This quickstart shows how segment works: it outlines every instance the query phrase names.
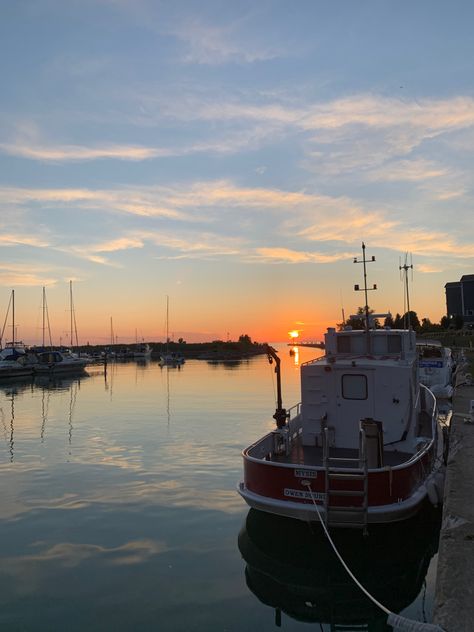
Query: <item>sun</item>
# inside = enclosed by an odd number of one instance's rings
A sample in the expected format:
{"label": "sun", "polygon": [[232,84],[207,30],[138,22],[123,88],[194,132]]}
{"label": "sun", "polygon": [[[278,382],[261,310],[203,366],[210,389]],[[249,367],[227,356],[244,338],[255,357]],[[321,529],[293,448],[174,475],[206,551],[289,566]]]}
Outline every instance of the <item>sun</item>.
{"label": "sun", "polygon": [[297,330],[292,330],[294,331],[289,331],[288,334],[291,337],[289,338],[295,339],[299,337],[299,331]]}

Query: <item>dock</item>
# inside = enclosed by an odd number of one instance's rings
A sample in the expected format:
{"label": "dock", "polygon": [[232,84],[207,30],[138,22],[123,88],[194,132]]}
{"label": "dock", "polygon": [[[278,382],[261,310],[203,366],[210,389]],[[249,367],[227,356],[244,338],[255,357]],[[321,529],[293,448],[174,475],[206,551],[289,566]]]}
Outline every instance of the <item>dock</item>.
{"label": "dock", "polygon": [[471,360],[456,375],[456,384],[453,400],[453,415],[451,420],[449,450],[444,495],[442,526],[440,536],[437,577],[434,609],[434,621],[447,632],[468,632],[474,630],[474,415],[470,414],[471,403],[474,399],[474,381],[472,375],[472,368],[474,364],[474,356],[471,352],[466,359]]}

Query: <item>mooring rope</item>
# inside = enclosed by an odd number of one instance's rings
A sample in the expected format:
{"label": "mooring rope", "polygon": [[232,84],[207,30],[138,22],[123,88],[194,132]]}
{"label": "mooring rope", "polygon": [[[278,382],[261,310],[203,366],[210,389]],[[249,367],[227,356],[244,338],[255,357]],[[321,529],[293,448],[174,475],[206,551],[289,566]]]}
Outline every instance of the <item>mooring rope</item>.
{"label": "mooring rope", "polygon": [[310,495],[323,530],[331,546],[342,565],[351,578],[365,595],[379,608],[388,615],[387,623],[396,629],[406,632],[445,632],[441,627],[435,624],[414,621],[393,613],[387,608],[373,597],[357,579],[349,568],[336,547],[330,535],[326,525],[322,517],[318,506],[315,501],[311,487],[311,482],[304,480],[300,482],[309,489]]}

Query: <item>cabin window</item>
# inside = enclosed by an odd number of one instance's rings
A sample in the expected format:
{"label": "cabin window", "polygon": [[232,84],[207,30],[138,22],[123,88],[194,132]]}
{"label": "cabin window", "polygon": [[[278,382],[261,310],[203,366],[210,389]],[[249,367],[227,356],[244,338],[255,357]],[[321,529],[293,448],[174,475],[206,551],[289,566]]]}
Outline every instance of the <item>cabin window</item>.
{"label": "cabin window", "polygon": [[342,376],[342,396],[344,399],[363,400],[367,399],[368,394],[367,389],[367,377],[364,375],[357,375],[350,374]]}
{"label": "cabin window", "polygon": [[351,338],[348,336],[341,336],[337,337],[337,351],[340,353],[350,353],[351,351]]}
{"label": "cabin window", "polygon": [[389,336],[388,337],[388,353],[400,353],[401,351],[401,337],[398,335],[391,335]]}

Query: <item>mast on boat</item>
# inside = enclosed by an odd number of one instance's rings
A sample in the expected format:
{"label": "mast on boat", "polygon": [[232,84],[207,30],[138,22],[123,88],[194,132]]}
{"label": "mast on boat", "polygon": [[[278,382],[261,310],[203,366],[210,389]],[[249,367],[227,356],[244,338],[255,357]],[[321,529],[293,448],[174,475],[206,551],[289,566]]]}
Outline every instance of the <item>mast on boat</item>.
{"label": "mast on boat", "polygon": [[111,338],[110,339],[111,341],[111,345],[114,345],[114,333],[112,315],[110,318],[110,334]]}
{"label": "mast on boat", "polygon": [[368,299],[368,291],[377,290],[377,286],[375,283],[372,288],[367,288],[367,277],[366,264],[371,262],[375,262],[375,256],[372,256],[370,260],[367,260],[365,251],[366,247],[364,242],[362,242],[362,251],[363,255],[360,261],[356,256],[353,261],[355,263],[363,263],[364,287],[360,288],[359,284],[354,285],[354,291],[364,291],[365,297],[365,320],[366,342],[366,352],[368,355],[371,353],[370,342],[370,321]]}
{"label": "mast on boat", "polygon": [[[9,301],[2,330],[1,329],[0,336],[0,349],[2,348],[2,344],[6,327],[7,327],[8,318],[10,313],[10,308],[12,308],[12,338],[13,342],[12,343],[14,347],[15,339],[15,326],[14,303],[14,289],[11,292]],[[8,338],[7,343],[8,345]]]}
{"label": "mast on boat", "polygon": [[404,265],[399,264],[399,269],[402,276],[402,280],[404,284],[404,303],[406,300],[406,309],[407,309],[405,318],[407,322],[404,322],[405,327],[411,331],[411,317],[410,310],[409,291],[408,272],[411,268],[413,275],[413,267],[412,260],[410,254],[410,259],[411,263],[408,265],[408,252],[405,255],[405,261]]}
{"label": "mast on boat", "polygon": [[166,313],[166,340],[167,348],[166,346],[167,353],[168,355],[169,351],[169,297],[167,294]]}
{"label": "mast on boat", "polygon": [[16,290],[12,289],[12,338],[12,345],[14,349],[15,347],[15,291]]}
{"label": "mast on boat", "polygon": [[52,341],[50,324],[49,317],[49,313],[47,303],[45,287],[43,285],[42,298],[42,346],[45,347],[45,338],[46,324],[48,328],[49,340],[49,345],[52,349]]}
{"label": "mast on boat", "polygon": [[72,286],[72,279],[69,283],[70,285],[70,338],[71,348],[73,351],[74,345],[74,334],[75,336],[75,344],[78,348],[78,342],[77,325],[75,315],[75,311],[73,299]]}

